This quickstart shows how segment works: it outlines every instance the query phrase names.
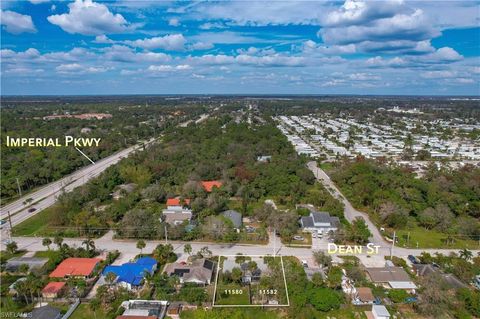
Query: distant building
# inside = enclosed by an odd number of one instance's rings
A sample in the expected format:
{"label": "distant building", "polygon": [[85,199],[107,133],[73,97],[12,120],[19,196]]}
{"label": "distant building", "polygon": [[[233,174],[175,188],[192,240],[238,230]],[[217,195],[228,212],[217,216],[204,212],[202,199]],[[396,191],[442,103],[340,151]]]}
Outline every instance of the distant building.
{"label": "distant building", "polygon": [[304,231],[312,232],[325,233],[332,231],[336,231],[340,224],[339,218],[330,216],[328,212],[311,211],[309,216],[304,216],[300,218],[300,224]]}
{"label": "distant building", "polygon": [[134,262],[125,263],[119,266],[115,265],[110,265],[106,267],[103,271],[102,275],[105,276],[109,273],[113,273],[117,276],[116,283],[128,289],[131,289],[140,286],[147,273],[153,274],[157,267],[157,262],[154,258],[148,257],[143,257],[138,259]]}
{"label": "distant building", "polygon": [[272,157],[273,156],[258,156],[257,159],[258,162],[270,162]]}
{"label": "distant building", "polygon": [[242,214],[234,210],[228,210],[221,213],[223,216],[231,221],[235,229],[236,228],[238,231],[242,226]]}
{"label": "distant building", "polygon": [[164,271],[170,276],[178,276],[181,283],[194,283],[204,285],[210,285],[213,274],[215,263],[207,259],[202,259],[194,260],[191,264],[183,263],[175,263],[167,264]]}
{"label": "distant building", "polygon": [[219,188],[224,184],[220,181],[216,180],[211,180],[213,181],[202,181],[201,184],[205,191],[208,192],[212,192],[213,190],[213,188]]}
{"label": "distant building", "polygon": [[55,270],[50,274],[49,278],[67,278],[71,277],[78,278],[89,278],[97,268],[102,259],[96,258],[67,258],[59,264]]}
{"label": "distant building", "polygon": [[115,200],[118,200],[122,198],[126,195],[133,192],[135,189],[137,185],[133,183],[129,183],[131,184],[125,184],[119,185],[117,190],[112,194],[112,198]]}
{"label": "distant building", "polygon": [[61,296],[65,288],[66,284],[66,282],[49,282],[42,290],[42,297],[48,299],[53,299],[57,298]]}

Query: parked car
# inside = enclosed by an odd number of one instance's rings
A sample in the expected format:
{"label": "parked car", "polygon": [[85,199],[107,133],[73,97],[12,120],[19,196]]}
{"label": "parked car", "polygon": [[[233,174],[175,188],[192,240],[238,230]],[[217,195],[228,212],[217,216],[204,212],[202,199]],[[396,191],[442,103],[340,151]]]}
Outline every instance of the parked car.
{"label": "parked car", "polygon": [[29,213],[35,212],[37,209],[34,207],[30,208],[28,210]]}
{"label": "parked car", "polygon": [[417,264],[419,263],[418,259],[414,256],[412,255],[408,255],[408,257],[407,257],[409,261],[413,264]]}
{"label": "parked car", "polygon": [[302,260],[301,262],[304,268],[308,268],[308,264],[306,260]]}
{"label": "parked car", "polygon": [[304,239],[304,237],[297,235],[293,236],[293,239],[299,241],[303,241]]}

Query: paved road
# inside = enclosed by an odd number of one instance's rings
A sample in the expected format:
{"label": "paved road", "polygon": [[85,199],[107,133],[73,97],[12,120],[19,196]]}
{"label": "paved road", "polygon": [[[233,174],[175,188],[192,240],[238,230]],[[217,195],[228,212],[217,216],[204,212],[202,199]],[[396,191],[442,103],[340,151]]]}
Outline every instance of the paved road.
{"label": "paved road", "polygon": [[307,167],[311,170],[316,178],[322,183],[332,196],[340,200],[344,205],[344,213],[345,217],[350,223],[354,221],[354,219],[358,217],[362,217],[365,221],[369,229],[372,234],[371,241],[372,242],[378,245],[390,245],[383,237],[378,229],[369,218],[368,214],[356,210],[336,186],[330,178],[322,169],[318,167],[316,161],[312,161],[307,163]]}
{"label": "paved road", "polygon": [[[26,195],[19,199],[0,208],[0,218],[7,221],[8,212],[10,212],[12,224],[14,226],[29,218],[55,203],[59,195],[63,191],[68,192],[79,186],[83,185],[91,179],[99,175],[109,167],[115,164],[128,155],[142,147],[142,145],[135,145],[96,162],[77,171],[55,182],[49,184],[32,193]],[[32,205],[24,205],[25,199],[32,198]],[[155,141],[153,138],[144,144],[148,145]],[[31,213],[27,211],[32,207],[37,209]],[[9,226],[9,222],[3,226],[6,230]]]}

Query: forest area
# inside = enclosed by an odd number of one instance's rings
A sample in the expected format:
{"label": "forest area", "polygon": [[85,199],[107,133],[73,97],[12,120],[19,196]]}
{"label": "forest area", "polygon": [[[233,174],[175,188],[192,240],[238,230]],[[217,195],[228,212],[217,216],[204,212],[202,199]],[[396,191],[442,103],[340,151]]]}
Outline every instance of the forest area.
{"label": "forest area", "polygon": [[407,168],[383,162],[359,158],[355,160],[347,160],[339,161],[328,170],[333,179],[355,206],[368,212],[373,219],[380,226],[398,230],[419,228],[426,232],[436,232],[442,234],[447,244],[458,239],[478,240],[480,236],[480,168],[468,165],[456,170],[443,168],[439,170],[435,165],[431,165],[424,177],[418,177]]}
{"label": "forest area", "polygon": [[[1,177],[1,196],[3,204],[20,196],[18,188],[24,193],[61,178],[91,163],[73,147],[6,147],[6,137],[25,137],[58,138],[62,139],[66,135],[71,135],[77,137],[93,137],[101,139],[98,147],[93,146],[81,150],[95,162],[116,152],[157,135],[166,127],[199,115],[206,110],[203,106],[158,102],[162,104],[138,105],[139,101],[122,101],[122,103],[68,100],[22,103],[18,101],[5,101],[1,116],[2,141],[1,156],[2,160]],[[112,115],[108,118],[98,119],[93,118],[87,119],[76,118],[72,117],[49,119],[48,116],[70,116],[94,113]]]}
{"label": "forest area", "polygon": [[[217,241],[235,241],[239,239],[230,222],[218,214],[228,209],[235,209],[245,216],[250,216],[261,224],[256,233],[256,240],[265,240],[267,225],[277,227],[283,237],[290,237],[297,232],[299,216],[307,212],[295,209],[295,204],[310,203],[343,219],[343,208],[339,201],[331,197],[323,187],[316,183],[312,173],[305,166],[306,158],[297,155],[289,142],[272,123],[258,124],[235,123],[230,116],[225,115],[205,122],[200,125],[194,124],[184,127],[169,127],[164,132],[161,143],[121,161],[119,165],[107,169],[102,175],[86,184],[74,193],[63,194],[57,204],[48,210],[49,230],[46,234],[59,233],[64,236],[99,236],[107,229],[117,229],[117,236],[132,238],[162,238],[167,228],[169,238],[188,240],[202,238]],[[192,222],[174,226],[162,222],[162,210],[167,199],[176,197],[190,199],[190,206],[194,213]],[[208,193],[201,186],[200,182],[206,180],[221,180],[222,186]],[[112,195],[121,185],[133,185],[134,189],[118,199],[113,199]],[[267,199],[272,199],[278,207],[278,211],[263,203]],[[271,156],[271,160],[264,162],[258,160],[258,156]]]}

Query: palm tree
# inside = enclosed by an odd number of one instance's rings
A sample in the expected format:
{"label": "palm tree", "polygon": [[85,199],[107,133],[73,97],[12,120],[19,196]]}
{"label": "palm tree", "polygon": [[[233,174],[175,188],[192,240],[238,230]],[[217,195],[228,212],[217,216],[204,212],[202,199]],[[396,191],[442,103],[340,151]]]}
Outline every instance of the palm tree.
{"label": "palm tree", "polygon": [[14,241],[9,242],[6,246],[6,249],[9,253],[13,255],[14,254],[17,252],[18,246],[16,242]]}
{"label": "palm tree", "polygon": [[117,277],[117,275],[116,274],[112,272],[108,272],[105,276],[105,280],[108,285],[111,286],[112,286],[112,285],[115,281]]}
{"label": "palm tree", "polygon": [[139,253],[142,254],[143,252],[143,248],[147,247],[146,246],[146,244],[144,240],[141,239],[137,241],[136,247],[138,250],[139,248],[141,252]]}
{"label": "palm tree", "polygon": [[27,264],[21,264],[18,269],[18,272],[24,274],[26,274],[27,273],[29,269],[29,265]]}
{"label": "palm tree", "polygon": [[47,247],[48,249],[49,251],[50,249],[50,245],[52,244],[52,240],[49,238],[44,238],[42,241],[42,245]]}
{"label": "palm tree", "polygon": [[62,246],[63,240],[63,238],[59,236],[55,236],[54,239],[54,243],[58,246],[59,250]]}
{"label": "palm tree", "polygon": [[473,252],[465,248],[459,252],[460,259],[461,258],[467,261],[471,260],[473,257]]}
{"label": "palm tree", "polygon": [[94,241],[90,238],[85,239],[82,243],[82,245],[85,245],[87,252],[90,253],[90,251],[96,250],[95,249],[95,245]]}
{"label": "palm tree", "polygon": [[153,274],[151,272],[147,271],[145,271],[144,274],[144,281],[148,289],[150,287],[151,283],[153,280]]}
{"label": "palm tree", "polygon": [[189,244],[185,244],[184,247],[184,252],[188,254],[189,255],[191,255],[192,251],[192,246]]}

